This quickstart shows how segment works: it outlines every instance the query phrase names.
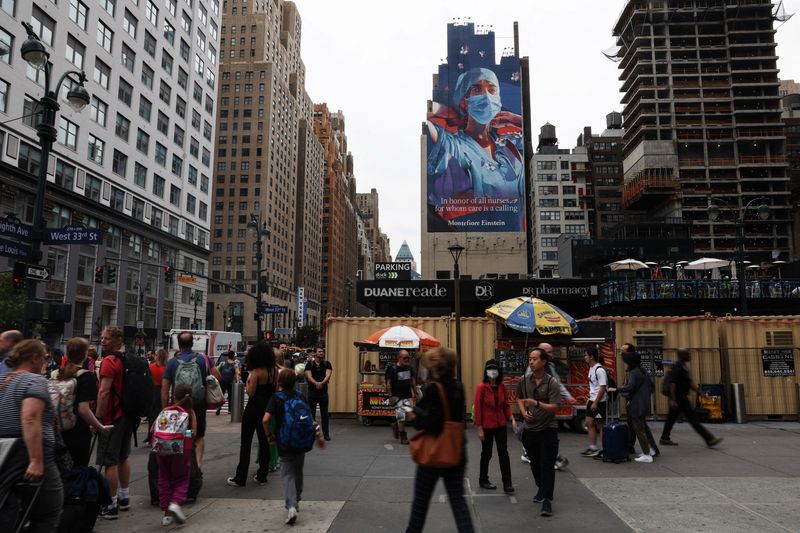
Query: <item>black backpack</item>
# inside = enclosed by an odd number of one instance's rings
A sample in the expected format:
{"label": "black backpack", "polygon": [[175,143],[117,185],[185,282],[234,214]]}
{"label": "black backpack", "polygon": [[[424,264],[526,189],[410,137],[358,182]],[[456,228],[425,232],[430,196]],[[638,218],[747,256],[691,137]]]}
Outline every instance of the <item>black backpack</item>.
{"label": "black backpack", "polygon": [[147,359],[134,355],[113,354],[123,362],[123,382],[121,398],[121,408],[124,414],[130,418],[137,420],[150,414],[153,400],[153,392],[154,384]]}

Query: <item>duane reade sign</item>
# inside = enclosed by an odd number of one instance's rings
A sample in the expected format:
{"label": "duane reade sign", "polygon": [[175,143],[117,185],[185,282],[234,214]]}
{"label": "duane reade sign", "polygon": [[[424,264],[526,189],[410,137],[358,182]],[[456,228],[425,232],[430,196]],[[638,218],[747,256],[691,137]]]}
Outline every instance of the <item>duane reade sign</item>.
{"label": "duane reade sign", "polygon": [[375,273],[374,280],[411,280],[411,262],[376,262],[374,272]]}

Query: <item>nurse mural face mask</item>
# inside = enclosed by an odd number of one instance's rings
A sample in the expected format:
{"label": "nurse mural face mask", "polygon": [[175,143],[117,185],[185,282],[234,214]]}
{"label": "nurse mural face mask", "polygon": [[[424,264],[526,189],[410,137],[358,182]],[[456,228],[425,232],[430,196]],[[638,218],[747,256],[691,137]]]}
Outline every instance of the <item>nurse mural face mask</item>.
{"label": "nurse mural face mask", "polygon": [[499,96],[486,93],[473,96],[467,98],[467,102],[468,106],[467,110],[469,115],[477,122],[481,124],[489,124],[501,109],[501,102]]}

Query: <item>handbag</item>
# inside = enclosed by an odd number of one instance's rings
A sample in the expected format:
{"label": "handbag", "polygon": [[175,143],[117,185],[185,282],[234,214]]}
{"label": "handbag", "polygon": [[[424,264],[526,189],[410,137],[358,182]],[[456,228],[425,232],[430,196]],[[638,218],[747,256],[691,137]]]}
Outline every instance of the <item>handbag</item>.
{"label": "handbag", "polygon": [[206,409],[215,409],[221,407],[225,402],[224,395],[219,382],[214,376],[209,375],[206,380]]}
{"label": "handbag", "polygon": [[451,420],[449,407],[444,388],[441,383],[436,383],[440,398],[443,406],[444,422],[442,430],[437,436],[424,430],[418,431],[410,440],[409,445],[412,458],[417,465],[435,468],[449,468],[454,467],[461,463],[463,456],[463,450],[465,435],[465,423]]}

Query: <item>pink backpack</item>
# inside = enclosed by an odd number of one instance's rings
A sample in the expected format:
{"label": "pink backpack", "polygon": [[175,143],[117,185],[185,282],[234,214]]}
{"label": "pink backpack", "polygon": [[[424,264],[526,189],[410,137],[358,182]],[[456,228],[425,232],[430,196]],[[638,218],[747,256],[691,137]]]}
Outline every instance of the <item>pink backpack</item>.
{"label": "pink backpack", "polygon": [[161,411],[155,421],[153,430],[151,451],[158,455],[180,455],[184,453],[186,432],[189,428],[190,416],[184,409],[178,406],[168,406]]}

